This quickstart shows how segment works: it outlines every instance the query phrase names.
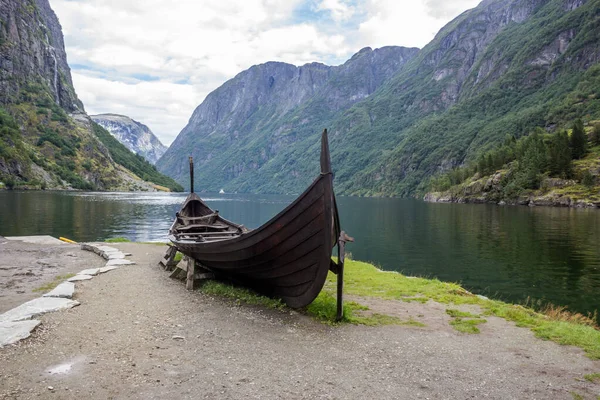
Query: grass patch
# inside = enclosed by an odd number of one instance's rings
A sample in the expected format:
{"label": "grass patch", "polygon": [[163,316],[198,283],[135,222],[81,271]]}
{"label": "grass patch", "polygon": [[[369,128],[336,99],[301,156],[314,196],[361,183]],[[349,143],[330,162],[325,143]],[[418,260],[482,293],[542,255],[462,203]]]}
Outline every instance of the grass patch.
{"label": "grass patch", "polygon": [[473,334],[480,333],[480,331],[477,325],[487,322],[485,319],[481,319],[479,318],[475,319],[471,319],[456,318],[449,323],[458,331],[465,333]]}
{"label": "grass patch", "polygon": [[446,313],[450,316],[454,318],[477,318],[480,316],[468,312],[464,312],[456,309],[446,309]]}
{"label": "grass patch", "polygon": [[584,397],[581,395],[575,392],[571,392],[571,394],[574,400],[584,400]]}
{"label": "grass patch", "polygon": [[64,281],[76,275],[74,274],[68,274],[64,275],[60,275],[56,276],[53,280],[39,287],[32,290],[34,292],[41,292],[45,293],[50,291],[54,289],[54,288]]}
{"label": "grass patch", "polygon": [[351,301],[344,301],[344,318],[339,322],[335,322],[337,311],[336,297],[328,291],[324,289],[313,302],[306,307],[307,314],[322,322],[332,325],[342,323],[349,323],[359,325],[375,326],[388,325],[405,325],[422,327],[426,325],[412,319],[406,321],[396,317],[377,313],[366,313],[370,310],[367,306]]}
{"label": "grass patch", "polygon": [[131,242],[131,240],[124,237],[117,237],[113,238],[109,238],[104,241],[107,243],[127,243]]}
{"label": "grass patch", "polygon": [[467,312],[462,311],[455,309],[446,309],[446,313],[450,316],[454,318],[450,323],[457,331],[465,333],[472,334],[481,333],[477,325],[487,322],[485,319],[482,319],[477,315]]}
{"label": "grass patch", "polygon": [[201,287],[202,292],[209,295],[218,296],[234,300],[238,304],[245,304],[262,306],[267,308],[281,310],[287,307],[285,305],[281,300],[269,298],[261,295],[249,289],[236,286],[226,283],[213,280],[210,280],[203,283]]}
{"label": "grass patch", "polygon": [[184,255],[180,252],[177,252],[174,258],[174,261],[178,262],[182,260],[183,256]]}
{"label": "grass patch", "polygon": [[[349,323],[359,325],[375,326],[388,325],[405,325],[422,327],[426,325],[412,319],[406,321],[396,317],[377,313],[363,313],[370,308],[358,303],[349,301],[344,302],[344,319],[339,322],[335,322],[337,308],[336,303],[336,298],[330,293],[326,291],[322,291],[314,301],[304,309],[305,313],[326,324],[335,325],[341,323]],[[206,294],[234,300],[236,304],[242,304],[255,305],[277,310],[285,310],[289,308],[280,300],[267,297],[257,293],[249,289],[232,285],[224,282],[209,280],[202,285],[201,291]]]}
{"label": "grass patch", "polygon": [[588,356],[593,359],[600,359],[600,331],[595,326],[560,320],[553,320],[551,317],[522,306],[509,304],[498,301],[488,300],[481,305],[486,308],[486,315],[494,315],[515,322],[517,326],[531,329],[538,338],[553,341],[560,344],[577,346],[585,350]]}
{"label": "grass patch", "polygon": [[592,374],[588,374],[584,376],[584,380],[585,379],[590,382],[595,383],[600,383],[600,373],[594,373]]}
{"label": "grass patch", "polygon": [[[480,304],[481,300],[457,284],[442,282],[436,279],[431,279],[408,277],[398,273],[379,270],[374,265],[359,261],[347,260],[345,264],[344,289],[345,294],[396,300],[425,302],[432,300],[442,303],[465,304]],[[330,273],[325,286],[326,290],[335,290],[336,276]]]}

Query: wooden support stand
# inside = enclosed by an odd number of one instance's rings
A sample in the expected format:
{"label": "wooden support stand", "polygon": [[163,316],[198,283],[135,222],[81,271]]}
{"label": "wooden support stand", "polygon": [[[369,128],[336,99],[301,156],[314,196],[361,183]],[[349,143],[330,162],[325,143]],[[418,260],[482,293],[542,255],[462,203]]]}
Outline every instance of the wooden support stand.
{"label": "wooden support stand", "polygon": [[194,290],[194,286],[195,280],[194,278],[196,266],[196,262],[193,258],[186,257],[187,261],[187,266],[186,285],[186,289],[189,290]]}
{"label": "wooden support stand", "polygon": [[185,255],[184,257],[176,266],[170,276],[171,278],[186,281],[186,290],[194,290],[197,285],[198,281],[210,279],[214,279],[214,273],[204,267],[197,261]]}
{"label": "wooden support stand", "polygon": [[178,262],[179,261],[175,261],[175,257],[177,253],[177,249],[173,246],[169,245],[169,247],[166,252],[164,256],[164,260],[162,260],[158,263],[167,271],[171,271],[177,266]]}
{"label": "wooden support stand", "polygon": [[344,316],[343,303],[343,276],[344,272],[345,250],[345,242],[352,242],[355,240],[353,238],[348,236],[344,231],[342,231],[338,240],[338,252],[337,275],[337,308],[336,321],[342,320]]}

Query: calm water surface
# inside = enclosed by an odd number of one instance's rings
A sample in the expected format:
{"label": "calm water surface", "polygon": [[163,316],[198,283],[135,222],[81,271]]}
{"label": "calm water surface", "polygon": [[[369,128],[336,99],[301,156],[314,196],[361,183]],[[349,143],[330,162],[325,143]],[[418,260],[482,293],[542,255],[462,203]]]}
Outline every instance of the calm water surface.
{"label": "calm water surface", "polygon": [[[370,261],[385,269],[401,271],[406,274],[438,278],[442,280],[459,282],[472,291],[496,298],[517,302],[530,298],[567,306],[572,310],[586,312],[600,309],[600,211],[556,208],[501,207],[490,205],[434,204],[408,199],[340,198],[338,202],[342,226],[357,242],[347,245],[354,259]],[[77,241],[101,240],[112,237],[126,237],[135,241],[165,241],[167,231],[186,194],[47,192],[16,192],[0,191],[0,236],[44,234],[67,237]],[[209,205],[226,218],[255,229],[280,211],[294,199],[288,196],[222,195],[202,195]]]}

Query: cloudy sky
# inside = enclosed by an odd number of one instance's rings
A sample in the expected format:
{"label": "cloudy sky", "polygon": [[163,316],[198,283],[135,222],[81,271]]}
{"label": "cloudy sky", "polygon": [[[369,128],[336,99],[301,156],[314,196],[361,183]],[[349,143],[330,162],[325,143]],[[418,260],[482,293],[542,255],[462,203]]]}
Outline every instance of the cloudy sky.
{"label": "cloudy sky", "polygon": [[333,65],[341,64],[361,48],[368,46],[375,48],[388,45],[422,47],[429,42],[443,25],[462,12],[477,5],[480,0],[179,0],[175,1],[153,0],[49,0],[63,27],[68,58],[77,92],[89,114],[112,112],[127,115],[149,126],[165,145],[169,145],[186,124],[193,111],[209,93],[226,81],[250,66],[268,61],[281,61],[299,65],[315,61]]}

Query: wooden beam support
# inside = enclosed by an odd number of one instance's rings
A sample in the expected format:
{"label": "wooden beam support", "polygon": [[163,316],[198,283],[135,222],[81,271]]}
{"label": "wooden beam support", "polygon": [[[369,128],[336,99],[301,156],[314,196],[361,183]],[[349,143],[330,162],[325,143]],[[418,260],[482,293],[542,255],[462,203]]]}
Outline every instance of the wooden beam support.
{"label": "wooden beam support", "polygon": [[187,272],[186,289],[189,290],[194,290],[196,264],[195,260],[191,258],[186,256],[187,260]]}

